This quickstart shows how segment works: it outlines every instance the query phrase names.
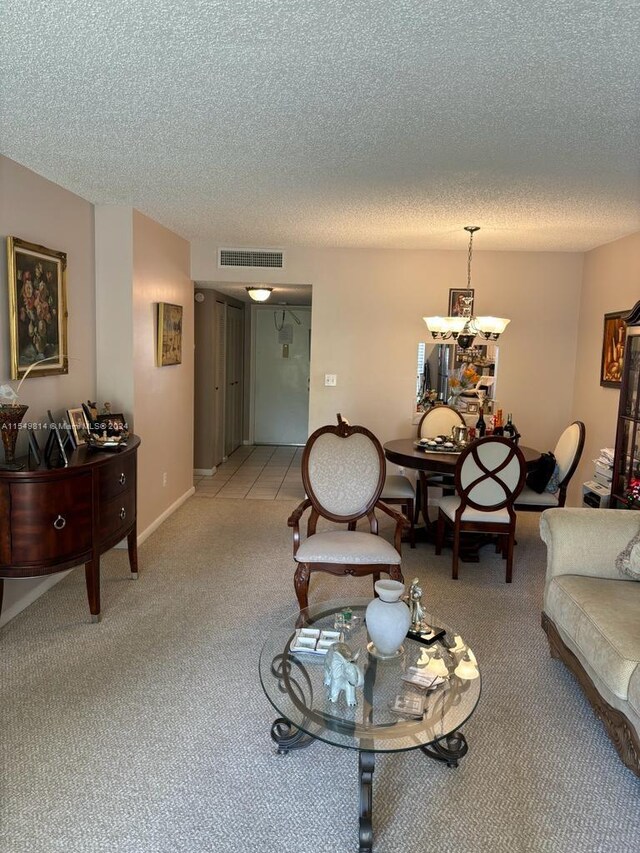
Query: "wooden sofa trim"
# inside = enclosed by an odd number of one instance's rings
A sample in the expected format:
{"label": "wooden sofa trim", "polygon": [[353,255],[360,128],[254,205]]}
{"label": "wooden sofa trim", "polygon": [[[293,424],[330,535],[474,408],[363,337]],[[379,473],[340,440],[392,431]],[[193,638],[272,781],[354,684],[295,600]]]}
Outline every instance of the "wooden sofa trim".
{"label": "wooden sofa trim", "polygon": [[552,621],[543,610],[541,620],[542,627],[548,638],[551,656],[562,661],[579,682],[597,717],[601,720],[623,763],[636,775],[640,777],[640,737],[624,714],[607,703],[600,694],[575,654],[565,645],[553,621]]}

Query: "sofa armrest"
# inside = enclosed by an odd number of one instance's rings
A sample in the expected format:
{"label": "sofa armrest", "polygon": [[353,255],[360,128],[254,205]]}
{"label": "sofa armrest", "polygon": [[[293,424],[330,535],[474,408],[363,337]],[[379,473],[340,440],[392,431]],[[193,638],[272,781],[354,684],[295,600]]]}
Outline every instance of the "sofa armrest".
{"label": "sofa armrest", "polygon": [[552,508],[543,512],[540,519],[540,534],[547,547],[547,584],[553,576],[567,574],[622,579],[615,565],[616,557],[640,529],[640,512],[623,510],[579,508]]}

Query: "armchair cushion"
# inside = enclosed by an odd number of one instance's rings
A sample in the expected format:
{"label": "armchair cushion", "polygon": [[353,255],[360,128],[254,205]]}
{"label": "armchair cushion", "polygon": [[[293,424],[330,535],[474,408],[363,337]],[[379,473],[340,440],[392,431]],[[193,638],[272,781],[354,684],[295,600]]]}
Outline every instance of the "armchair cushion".
{"label": "armchair cushion", "polygon": [[395,547],[379,535],[356,531],[338,530],[313,534],[302,542],[295,556],[295,560],[299,563],[376,564],[400,565],[401,557]]}
{"label": "armchair cushion", "polygon": [[640,661],[640,586],[631,582],[567,574],[553,578],[548,587],[545,599],[545,611],[564,635],[569,638],[581,661],[586,662],[612,692],[621,699],[627,699],[630,680]]}

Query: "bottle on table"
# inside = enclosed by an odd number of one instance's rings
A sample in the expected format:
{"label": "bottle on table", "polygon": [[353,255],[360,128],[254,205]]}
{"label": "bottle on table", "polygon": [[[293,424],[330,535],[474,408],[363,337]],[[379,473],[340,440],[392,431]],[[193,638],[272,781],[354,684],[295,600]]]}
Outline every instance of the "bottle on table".
{"label": "bottle on table", "polygon": [[481,438],[484,437],[486,430],[486,424],[484,419],[484,415],[483,406],[481,406],[479,412],[479,416],[475,426],[475,429],[477,438]]}
{"label": "bottle on table", "polygon": [[515,443],[517,444],[520,436],[512,420],[512,415],[510,412],[507,417],[507,422],[504,428],[504,435]]}
{"label": "bottle on table", "polygon": [[502,409],[497,409],[494,419],[493,430],[493,435],[498,436],[504,436],[504,430],[502,413]]}

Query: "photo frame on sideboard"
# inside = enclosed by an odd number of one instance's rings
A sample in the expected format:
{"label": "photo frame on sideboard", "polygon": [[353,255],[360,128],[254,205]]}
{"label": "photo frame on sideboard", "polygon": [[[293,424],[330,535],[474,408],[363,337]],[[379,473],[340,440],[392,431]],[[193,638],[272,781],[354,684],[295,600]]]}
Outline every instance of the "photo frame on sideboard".
{"label": "photo frame on sideboard", "polygon": [[58,467],[66,467],[68,464],[68,459],[65,447],[66,442],[63,438],[50,410],[47,412],[50,423],[49,426],[50,433],[45,446],[44,455],[45,462],[49,468]]}
{"label": "photo frame on sideboard", "polygon": [[28,428],[28,452],[29,464],[31,468],[31,461],[33,461],[35,467],[39,467],[42,463],[42,453],[34,431],[32,428]]}

